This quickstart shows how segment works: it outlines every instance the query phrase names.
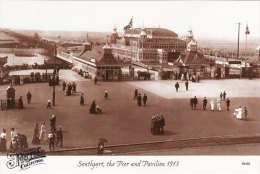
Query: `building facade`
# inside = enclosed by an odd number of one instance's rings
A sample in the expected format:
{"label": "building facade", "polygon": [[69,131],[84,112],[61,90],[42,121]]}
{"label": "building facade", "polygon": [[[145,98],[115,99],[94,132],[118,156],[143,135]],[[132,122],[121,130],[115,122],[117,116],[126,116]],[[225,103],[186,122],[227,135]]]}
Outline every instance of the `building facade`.
{"label": "building facade", "polygon": [[186,47],[186,41],[179,39],[176,33],[167,29],[161,28],[132,28],[126,29],[123,36],[119,37],[115,27],[110,37],[110,40],[115,57],[122,60],[128,60],[132,62],[141,62],[145,64],[159,64],[163,62],[167,62],[168,53],[172,51],[181,51],[179,52],[185,51]]}

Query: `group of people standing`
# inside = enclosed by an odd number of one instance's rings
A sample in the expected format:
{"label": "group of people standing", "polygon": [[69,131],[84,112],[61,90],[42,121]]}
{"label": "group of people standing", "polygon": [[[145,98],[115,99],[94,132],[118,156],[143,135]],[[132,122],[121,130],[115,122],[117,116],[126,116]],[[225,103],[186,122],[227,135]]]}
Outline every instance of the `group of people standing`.
{"label": "group of people standing", "polygon": [[146,106],[147,100],[148,98],[146,94],[145,93],[143,97],[142,97],[140,92],[139,94],[137,87],[134,92],[134,100],[137,99],[137,105],[140,106],[142,105],[142,101],[143,101],[143,105]]}
{"label": "group of people standing", "polygon": [[[24,135],[16,132],[15,128],[11,128],[10,136],[11,140],[10,145],[10,150],[13,151],[19,150],[23,150],[27,148],[28,148],[28,146],[27,137]],[[0,152],[7,152],[7,130],[5,129],[3,129],[3,131],[0,135]]]}
{"label": "group of people standing", "polygon": [[60,142],[60,147],[64,146],[63,145],[63,131],[61,126],[59,126],[57,130],[56,125],[56,116],[54,115],[52,115],[50,119],[50,130],[47,134],[46,124],[44,120],[43,119],[42,124],[39,131],[38,124],[37,122],[34,131],[34,133],[32,141],[32,144],[36,145],[45,142],[49,141],[49,147],[50,151],[54,151],[54,147],[56,143],[56,147]]}
{"label": "group of people standing", "polygon": [[71,85],[71,83],[67,84],[65,83],[67,82],[63,81],[63,86],[62,84],[63,88],[63,91],[65,91],[65,95],[68,96],[69,96],[74,93],[76,93],[76,84],[74,81]]}
{"label": "group of people standing", "polygon": [[153,135],[164,134],[165,119],[163,115],[160,116],[158,115],[154,116],[152,116],[151,123],[151,132]]}
{"label": "group of people standing", "polygon": [[[227,107],[227,111],[229,111],[230,104],[231,102],[229,98],[226,98],[226,93],[224,90],[223,94],[221,91],[220,96],[220,98],[217,98],[216,101],[216,105],[217,103],[216,108],[219,112],[220,111],[222,110],[221,106],[221,102],[224,101],[225,101]],[[195,109],[197,108],[198,100],[196,97],[197,96],[195,96],[190,99],[190,103],[191,109]],[[204,97],[202,101],[203,110],[205,111],[207,107],[208,101],[206,97]],[[215,100],[213,99],[211,99],[209,103],[210,103],[210,110],[213,111],[215,110]]]}

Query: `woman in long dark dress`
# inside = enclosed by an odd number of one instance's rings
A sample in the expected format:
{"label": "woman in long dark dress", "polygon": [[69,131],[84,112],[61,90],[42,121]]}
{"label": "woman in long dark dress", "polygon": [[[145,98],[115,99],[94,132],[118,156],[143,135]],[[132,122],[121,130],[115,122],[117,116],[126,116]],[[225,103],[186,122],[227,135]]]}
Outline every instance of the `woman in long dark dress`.
{"label": "woman in long dark dress", "polygon": [[7,151],[6,144],[7,143],[6,136],[7,136],[6,133],[6,129],[3,129],[3,131],[0,135],[0,151],[2,152],[6,152]]}
{"label": "woman in long dark dress", "polygon": [[89,111],[91,114],[95,114],[96,112],[96,104],[94,99],[93,101],[89,110]]}
{"label": "woman in long dark dress", "polygon": [[84,105],[84,97],[82,92],[80,99],[80,105]]}
{"label": "woman in long dark dress", "polygon": [[32,143],[33,144],[40,144],[39,134],[38,123],[36,123],[36,128],[35,126],[34,133]]}

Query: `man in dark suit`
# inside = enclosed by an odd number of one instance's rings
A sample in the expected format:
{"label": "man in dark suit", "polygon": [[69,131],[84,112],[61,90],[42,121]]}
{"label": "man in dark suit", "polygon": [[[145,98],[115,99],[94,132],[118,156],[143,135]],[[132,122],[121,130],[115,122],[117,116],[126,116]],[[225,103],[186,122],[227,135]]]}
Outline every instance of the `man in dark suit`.
{"label": "man in dark suit", "polygon": [[52,132],[56,132],[56,116],[54,115],[52,115],[50,119],[50,124],[51,130]]}
{"label": "man in dark suit", "polygon": [[144,107],[146,105],[147,99],[147,95],[145,93],[143,97],[143,101]]}
{"label": "man in dark suit", "polygon": [[137,102],[138,106],[141,106],[142,101],[142,97],[140,93],[139,94],[137,98]]}
{"label": "man in dark suit", "polygon": [[31,102],[32,95],[30,91],[28,91],[27,96],[27,101],[29,105]]}
{"label": "man in dark suit", "polygon": [[179,88],[179,83],[177,81],[175,85],[176,91],[177,93]]}
{"label": "man in dark suit", "polygon": [[206,97],[204,97],[203,102],[203,109],[205,112],[207,104],[207,100]]}
{"label": "man in dark suit", "polygon": [[186,91],[188,91],[188,87],[189,83],[188,85],[188,79],[185,83]]}
{"label": "man in dark suit", "polygon": [[56,132],[57,136],[56,147],[60,141],[60,147],[64,146],[63,145],[63,132],[61,126],[59,126],[59,128]]}
{"label": "man in dark suit", "polygon": [[193,96],[190,100],[190,104],[192,110],[194,106],[194,99]]}
{"label": "man in dark suit", "polygon": [[226,102],[227,106],[227,111],[229,111],[230,103],[230,101],[228,97]]}
{"label": "man in dark suit", "polygon": [[138,89],[136,88],[134,92],[134,101],[138,96]]}
{"label": "man in dark suit", "polygon": [[198,98],[197,100],[196,96],[194,96],[194,109],[196,109],[196,105],[198,104]]}

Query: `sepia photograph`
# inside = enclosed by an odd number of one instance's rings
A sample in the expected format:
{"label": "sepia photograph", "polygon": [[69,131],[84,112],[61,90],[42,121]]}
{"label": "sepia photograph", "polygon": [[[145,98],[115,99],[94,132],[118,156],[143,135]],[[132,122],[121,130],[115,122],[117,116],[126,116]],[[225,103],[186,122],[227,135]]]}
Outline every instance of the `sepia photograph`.
{"label": "sepia photograph", "polygon": [[[0,172],[11,173],[21,170],[28,172],[55,166],[51,161],[64,169],[58,172],[69,170],[79,172],[98,170],[113,173],[138,167],[139,172],[171,172],[179,170],[192,173],[192,170],[183,169],[184,164],[187,169],[189,165],[185,160],[195,161],[200,159],[207,164],[207,159],[217,162],[230,158],[230,168],[243,167],[242,172],[260,173],[260,136],[260,38],[260,1],[254,1],[111,1],[33,0],[0,0]],[[55,160],[66,160],[58,164]]]}

